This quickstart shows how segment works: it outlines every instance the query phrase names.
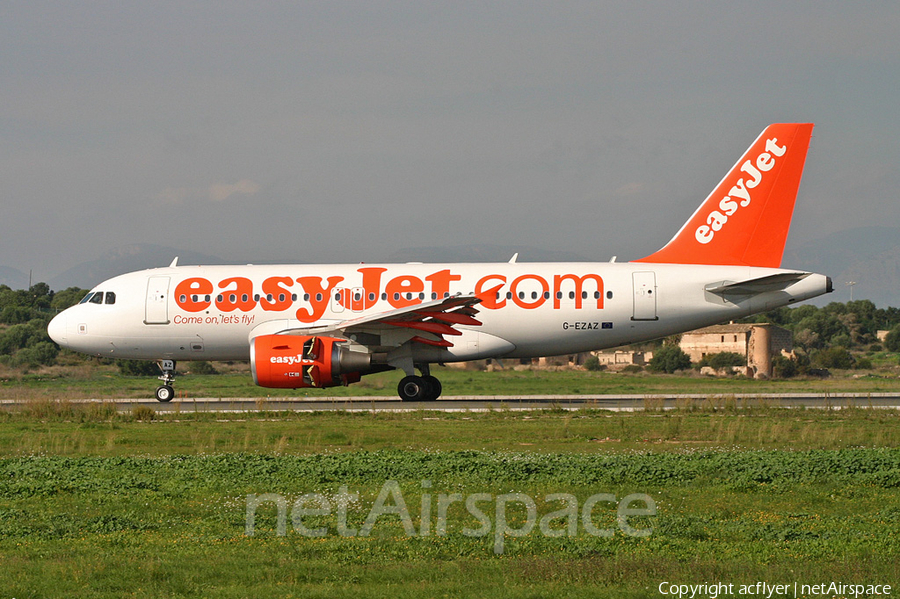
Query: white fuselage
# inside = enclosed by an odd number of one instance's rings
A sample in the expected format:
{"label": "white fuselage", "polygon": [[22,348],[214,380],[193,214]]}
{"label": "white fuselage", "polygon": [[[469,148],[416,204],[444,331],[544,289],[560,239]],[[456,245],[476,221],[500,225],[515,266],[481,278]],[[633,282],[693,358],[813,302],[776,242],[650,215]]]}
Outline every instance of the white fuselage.
{"label": "white fuselage", "polygon": [[[483,301],[476,305],[481,326],[457,325],[461,335],[450,337],[452,348],[416,344],[412,358],[421,363],[453,362],[491,357],[533,357],[573,353],[644,341],[758,313],[829,292],[831,282],[823,275],[811,274],[783,289],[745,295],[725,296],[708,291],[716,286],[793,271],[757,267],[627,263],[576,263],[537,263],[184,266],[147,270],[114,277],[93,289],[104,293],[102,301],[81,303],[60,313],[48,327],[52,338],[62,346],[85,353],[112,358],[192,360],[249,360],[250,339],[259,335],[320,327],[458,294],[477,294]],[[390,339],[380,339],[379,344],[390,345]]]}

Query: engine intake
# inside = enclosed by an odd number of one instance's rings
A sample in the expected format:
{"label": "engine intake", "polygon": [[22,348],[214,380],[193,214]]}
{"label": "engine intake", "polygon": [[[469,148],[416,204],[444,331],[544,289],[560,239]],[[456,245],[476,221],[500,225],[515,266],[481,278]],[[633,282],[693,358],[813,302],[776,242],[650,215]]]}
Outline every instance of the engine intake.
{"label": "engine intake", "polygon": [[251,340],[251,371],[256,385],[272,388],[332,387],[358,382],[363,374],[373,370],[371,361],[372,355],[364,352],[354,352],[340,345],[348,340],[331,337],[281,335],[262,335]]}

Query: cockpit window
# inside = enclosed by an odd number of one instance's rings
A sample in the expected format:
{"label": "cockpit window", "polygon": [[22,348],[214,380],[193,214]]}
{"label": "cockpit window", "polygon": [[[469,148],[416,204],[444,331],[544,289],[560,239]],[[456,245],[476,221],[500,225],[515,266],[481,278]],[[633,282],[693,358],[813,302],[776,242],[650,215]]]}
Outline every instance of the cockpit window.
{"label": "cockpit window", "polygon": [[115,304],[116,300],[116,295],[114,292],[92,291],[87,294],[79,303],[82,304],[86,303],[99,304],[109,304],[107,305]]}

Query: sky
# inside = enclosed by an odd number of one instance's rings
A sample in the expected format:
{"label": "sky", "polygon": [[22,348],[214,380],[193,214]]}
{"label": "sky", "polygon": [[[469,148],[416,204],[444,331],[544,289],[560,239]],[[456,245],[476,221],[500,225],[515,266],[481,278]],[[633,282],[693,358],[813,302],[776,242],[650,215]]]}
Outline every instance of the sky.
{"label": "sky", "polygon": [[900,225],[900,35],[900,6],[895,2],[580,2],[369,2],[0,2],[0,264],[47,278],[125,244],[150,243],[201,252],[232,261],[373,262],[404,248],[493,244],[571,251],[597,261],[639,259],[665,244],[768,123],[813,121],[815,127],[788,246],[852,227]]}

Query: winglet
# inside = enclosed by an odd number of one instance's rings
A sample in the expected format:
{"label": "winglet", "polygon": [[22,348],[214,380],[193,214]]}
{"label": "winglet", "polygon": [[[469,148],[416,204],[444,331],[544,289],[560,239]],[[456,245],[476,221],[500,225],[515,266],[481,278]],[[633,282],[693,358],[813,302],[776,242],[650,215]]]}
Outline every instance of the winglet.
{"label": "winglet", "polygon": [[814,124],[774,124],[767,127],[675,236],[662,249],[635,262],[758,266],[780,267],[798,189]]}

